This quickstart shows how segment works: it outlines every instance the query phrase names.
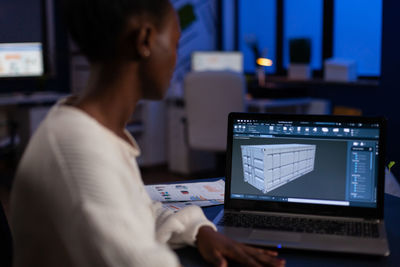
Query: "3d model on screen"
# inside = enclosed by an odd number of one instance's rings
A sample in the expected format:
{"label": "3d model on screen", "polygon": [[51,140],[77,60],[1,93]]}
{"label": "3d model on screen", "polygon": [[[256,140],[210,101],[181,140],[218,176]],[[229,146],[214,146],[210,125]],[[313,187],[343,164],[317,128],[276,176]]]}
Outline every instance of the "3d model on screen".
{"label": "3d model on screen", "polygon": [[282,144],[280,145],[243,145],[241,146],[244,175],[244,181],[247,182],[258,189],[266,193],[283,185],[312,171],[314,168],[316,145],[300,144]]}

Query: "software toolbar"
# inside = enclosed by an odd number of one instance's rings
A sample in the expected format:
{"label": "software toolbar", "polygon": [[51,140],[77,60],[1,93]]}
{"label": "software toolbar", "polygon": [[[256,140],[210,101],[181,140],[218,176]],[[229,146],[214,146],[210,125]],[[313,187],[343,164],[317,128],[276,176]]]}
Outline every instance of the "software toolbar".
{"label": "software toolbar", "polygon": [[379,138],[379,134],[378,125],[367,125],[351,123],[340,123],[318,122],[309,123],[303,122],[288,122],[274,123],[239,120],[234,124],[234,134],[239,136],[244,135],[248,136],[251,135],[255,136],[270,135],[285,135],[296,136],[294,135],[324,137],[322,136],[337,137],[356,137],[371,138],[375,139]]}

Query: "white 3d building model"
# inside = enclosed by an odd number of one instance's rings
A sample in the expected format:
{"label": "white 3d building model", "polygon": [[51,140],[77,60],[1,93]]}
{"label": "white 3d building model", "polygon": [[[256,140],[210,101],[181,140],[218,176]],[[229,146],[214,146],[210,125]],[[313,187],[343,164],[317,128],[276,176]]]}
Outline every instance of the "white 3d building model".
{"label": "white 3d building model", "polygon": [[266,193],[314,170],[314,166],[316,145],[300,144],[283,144],[279,145],[241,145],[244,176],[244,181],[247,182],[258,189]]}

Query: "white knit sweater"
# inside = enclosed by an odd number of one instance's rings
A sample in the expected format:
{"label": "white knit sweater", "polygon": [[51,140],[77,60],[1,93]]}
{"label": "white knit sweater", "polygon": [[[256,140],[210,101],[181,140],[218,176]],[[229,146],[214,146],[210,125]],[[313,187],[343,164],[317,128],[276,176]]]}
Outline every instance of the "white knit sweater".
{"label": "white knit sweater", "polygon": [[205,225],[216,228],[204,215],[199,207],[191,206],[174,214],[161,208],[161,204],[152,202],[145,190],[137,164],[136,159],[140,152],[133,138],[127,133],[135,148],[100,124],[90,116],[76,108],[59,104],[53,107],[44,121],[33,136],[21,161],[13,188],[11,202],[11,225],[14,241],[14,266],[39,266],[43,267],[82,266],[179,266],[179,261],[170,247],[186,244],[193,245],[199,227]]}

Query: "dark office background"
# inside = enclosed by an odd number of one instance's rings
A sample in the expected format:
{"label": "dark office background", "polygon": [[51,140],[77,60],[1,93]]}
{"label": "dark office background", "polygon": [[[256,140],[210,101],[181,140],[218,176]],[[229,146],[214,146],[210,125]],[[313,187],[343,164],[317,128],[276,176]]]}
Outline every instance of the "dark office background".
{"label": "dark office background", "polygon": [[[300,1],[296,0],[254,0],[250,1],[238,0],[238,49],[244,53],[245,72],[254,72],[253,53],[245,41],[249,38],[256,38],[261,52],[286,70],[289,63],[289,39],[294,38],[300,38],[304,37],[311,38],[311,65],[314,70],[320,70],[323,64],[323,53],[329,53],[324,57],[349,58],[357,61],[358,76],[371,76],[376,77],[380,76],[382,8],[382,0],[337,0],[333,1],[315,0]],[[266,71],[270,73],[280,72],[279,66],[273,66]]]}
{"label": "dark office background", "polygon": [[[42,39],[42,22],[40,18],[42,17],[41,0],[32,0],[28,1],[20,0],[2,0],[1,4],[0,23],[1,26],[0,43],[25,42],[40,42]],[[19,7],[24,6],[24,9]],[[29,23],[25,22],[29,21]]]}
{"label": "dark office background", "polygon": [[[398,26],[400,22],[399,9],[400,11],[400,1],[384,1],[383,8],[382,48],[381,79],[379,87],[369,94],[363,96],[363,108],[371,114],[383,114],[389,119],[388,140],[388,156],[389,160],[394,160],[399,163],[400,158],[399,155],[400,141],[399,136],[400,128],[399,107],[398,109],[400,95],[399,91],[400,87],[399,71],[400,65],[400,38]],[[400,167],[392,169],[399,181]],[[362,90],[358,92],[353,92],[349,97],[355,100]]]}
{"label": "dark office background", "polygon": [[[400,129],[400,120],[396,106],[399,100],[398,72],[400,63],[400,44],[398,31],[400,3],[396,1],[368,0],[312,0],[308,1],[288,0],[215,0],[220,9],[216,16],[218,26],[217,47],[228,50],[237,48],[244,51],[245,59],[245,70],[250,74],[254,71],[250,53],[244,40],[255,38],[261,42],[261,51],[275,62],[274,66],[268,70],[268,74],[285,74],[288,62],[288,39],[292,37],[312,36],[312,66],[316,77],[321,76],[324,58],[331,56],[346,57],[356,52],[359,75],[374,82],[367,86],[327,85],[321,84],[308,91],[310,97],[331,99],[333,106],[347,106],[361,109],[364,115],[384,115],[389,119],[388,142],[388,160],[399,161],[400,141],[397,134]],[[39,79],[19,80],[0,80],[0,92],[7,93],[26,91],[68,91],[70,86],[69,51],[68,36],[62,21],[61,1],[53,1],[53,20],[45,22],[54,26],[53,33],[56,45],[54,54],[50,55],[56,64],[51,73]],[[399,164],[393,167],[393,171],[399,178],[400,169]],[[16,25],[7,22],[7,26],[23,33]],[[27,4],[21,0],[20,9],[25,11]],[[367,46],[361,52],[360,43]],[[50,1],[40,0],[41,5]],[[45,42],[49,33],[43,36]],[[0,6],[0,18],[2,13],[1,1]],[[251,27],[255,30],[248,31]]]}

